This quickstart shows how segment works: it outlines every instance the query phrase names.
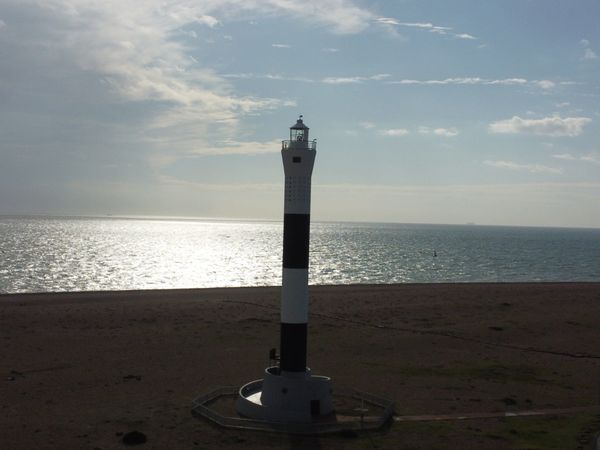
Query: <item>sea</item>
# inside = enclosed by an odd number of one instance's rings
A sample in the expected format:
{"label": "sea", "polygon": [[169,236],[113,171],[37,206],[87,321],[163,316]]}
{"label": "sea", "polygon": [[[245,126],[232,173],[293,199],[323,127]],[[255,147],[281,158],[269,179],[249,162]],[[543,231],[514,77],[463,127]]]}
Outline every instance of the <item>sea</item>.
{"label": "sea", "polygon": [[[281,285],[282,222],[208,219],[172,219],[156,218],[0,216],[0,293],[53,292],[76,291],[266,286]],[[311,228],[309,283],[318,285],[465,282],[485,282],[600,281],[600,229],[584,229],[455,225],[313,222]]]}

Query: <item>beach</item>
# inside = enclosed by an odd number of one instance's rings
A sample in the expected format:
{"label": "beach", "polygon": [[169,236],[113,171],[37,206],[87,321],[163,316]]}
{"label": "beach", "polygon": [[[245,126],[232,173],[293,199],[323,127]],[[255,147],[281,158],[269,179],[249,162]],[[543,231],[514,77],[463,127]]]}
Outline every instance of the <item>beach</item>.
{"label": "beach", "polygon": [[[490,449],[531,448],[585,448],[600,428],[600,409],[561,415],[393,423],[389,428],[368,435],[301,437],[223,429],[190,414],[192,399],[218,386],[238,386],[260,377],[268,362],[269,349],[279,346],[279,287],[238,288],[0,295],[0,374],[0,449],[106,449],[127,448],[121,441],[124,434],[135,429],[145,434],[148,441],[138,448],[171,449],[194,448],[397,448],[423,449],[466,448]],[[314,373],[332,376],[334,386],[351,387],[396,401],[397,416],[512,412],[600,405],[600,283],[469,283],[465,284],[423,284],[310,286],[308,363]]]}

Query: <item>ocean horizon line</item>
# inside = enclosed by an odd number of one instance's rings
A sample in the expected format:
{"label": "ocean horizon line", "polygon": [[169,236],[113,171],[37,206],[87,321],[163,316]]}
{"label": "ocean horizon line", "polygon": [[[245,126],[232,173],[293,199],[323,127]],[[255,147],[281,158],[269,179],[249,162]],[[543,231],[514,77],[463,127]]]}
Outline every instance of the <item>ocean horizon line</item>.
{"label": "ocean horizon line", "polygon": [[[44,213],[0,213],[0,219],[83,219],[103,219],[151,221],[161,221],[166,222],[170,221],[187,222],[219,222],[242,223],[284,223],[282,218],[223,217],[215,216],[188,216],[166,215],[124,214],[66,214]],[[322,219],[311,217],[311,224],[340,224],[357,225],[422,226],[478,227],[499,228],[544,229],[587,230],[599,231],[600,227],[580,226],[545,225],[501,224],[491,224],[472,222],[457,222],[453,223],[435,222],[413,222],[381,221],[334,219]]]}

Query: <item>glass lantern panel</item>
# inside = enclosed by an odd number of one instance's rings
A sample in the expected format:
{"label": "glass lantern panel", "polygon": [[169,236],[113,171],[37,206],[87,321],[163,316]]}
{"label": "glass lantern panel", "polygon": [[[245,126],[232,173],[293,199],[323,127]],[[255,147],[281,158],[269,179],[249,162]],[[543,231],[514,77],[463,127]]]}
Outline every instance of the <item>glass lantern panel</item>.
{"label": "glass lantern panel", "polygon": [[307,134],[306,130],[300,129],[292,129],[291,132],[290,139],[293,141],[302,141],[306,140],[307,136]]}

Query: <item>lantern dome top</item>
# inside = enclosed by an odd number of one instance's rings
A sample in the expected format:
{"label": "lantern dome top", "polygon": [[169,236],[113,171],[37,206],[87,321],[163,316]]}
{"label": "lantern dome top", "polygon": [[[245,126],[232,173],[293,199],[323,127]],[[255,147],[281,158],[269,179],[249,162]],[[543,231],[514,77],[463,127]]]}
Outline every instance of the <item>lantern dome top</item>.
{"label": "lantern dome top", "polygon": [[306,130],[310,129],[303,123],[303,115],[300,115],[295,124],[291,127],[289,128],[292,130]]}

